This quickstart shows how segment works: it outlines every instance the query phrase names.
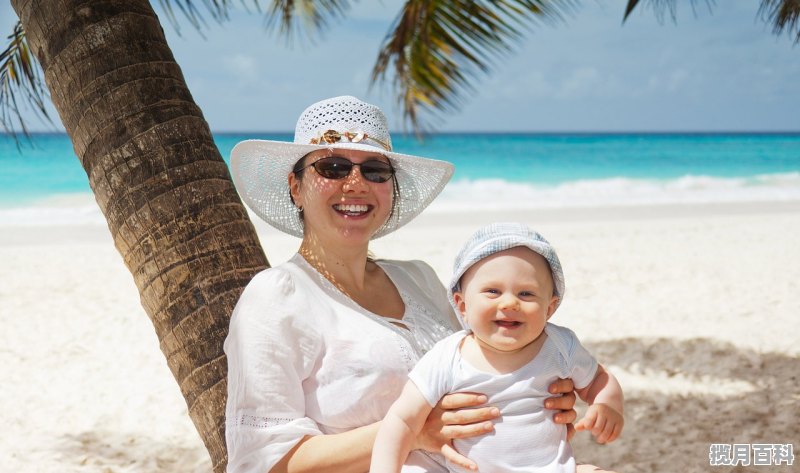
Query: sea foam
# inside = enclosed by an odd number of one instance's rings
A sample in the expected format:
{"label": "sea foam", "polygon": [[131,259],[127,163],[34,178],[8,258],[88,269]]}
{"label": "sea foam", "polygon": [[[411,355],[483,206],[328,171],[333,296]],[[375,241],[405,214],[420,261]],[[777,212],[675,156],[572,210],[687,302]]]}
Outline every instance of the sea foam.
{"label": "sea foam", "polygon": [[12,204],[0,207],[0,226],[55,226],[78,225],[95,225],[106,226],[106,221],[91,193],[75,193],[73,194],[61,194],[34,201],[27,204],[16,206]]}
{"label": "sea foam", "polygon": [[[644,205],[787,201],[800,201],[800,172],[760,175],[747,178],[727,178],[691,175],[669,180],[618,178],[570,181],[552,186],[515,182],[498,179],[459,180],[451,182],[429,208],[431,212],[470,210],[623,206]],[[106,225],[105,219],[91,194],[80,193],[55,196],[25,205],[0,208],[0,226]]]}
{"label": "sea foam", "polygon": [[514,182],[498,179],[459,180],[449,184],[431,207],[431,211],[444,210],[585,207],[674,204],[781,201],[800,200],[800,172],[763,175],[746,178],[728,178],[690,175],[668,180],[617,178],[571,181],[551,186]]}

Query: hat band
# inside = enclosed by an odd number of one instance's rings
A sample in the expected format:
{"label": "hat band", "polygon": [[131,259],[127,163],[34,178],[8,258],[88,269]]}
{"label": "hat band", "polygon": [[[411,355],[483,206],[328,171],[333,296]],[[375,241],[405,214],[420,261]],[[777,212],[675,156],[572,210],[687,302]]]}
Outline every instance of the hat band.
{"label": "hat band", "polygon": [[324,132],[319,136],[310,140],[310,144],[333,144],[339,142],[359,143],[368,140],[375,142],[382,148],[387,151],[392,151],[391,147],[385,142],[370,136],[361,130],[340,132],[336,130],[330,129]]}

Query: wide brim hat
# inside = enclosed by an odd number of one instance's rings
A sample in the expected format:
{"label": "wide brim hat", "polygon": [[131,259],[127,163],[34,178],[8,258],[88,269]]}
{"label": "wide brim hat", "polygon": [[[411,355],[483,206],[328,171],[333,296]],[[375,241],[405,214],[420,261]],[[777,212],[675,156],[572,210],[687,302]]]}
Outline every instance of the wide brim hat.
{"label": "wide brim hat", "polygon": [[563,299],[565,291],[565,281],[562,267],[556,251],[542,235],[520,223],[491,223],[479,229],[469,238],[455,259],[453,273],[448,289],[448,294],[451,303],[458,313],[458,309],[453,296],[453,294],[460,291],[460,280],[469,268],[478,262],[496,253],[517,247],[526,247],[545,258],[549,265],[553,282],[554,294],[558,299],[555,308],[557,309]]}
{"label": "wide brim hat", "polygon": [[398,194],[392,215],[371,238],[381,237],[403,226],[423,211],[442,190],[453,174],[454,168],[451,163],[407,154],[393,152],[386,117],[379,108],[351,96],[340,96],[321,101],[311,105],[302,113],[297,123],[293,142],[262,140],[248,140],[238,143],[231,152],[231,167],[233,180],[242,199],[258,216],[277,229],[294,236],[303,238],[303,223],[298,209],[291,200],[288,179],[297,161],[310,152],[325,149],[342,149],[366,151],[386,156],[394,168]]}

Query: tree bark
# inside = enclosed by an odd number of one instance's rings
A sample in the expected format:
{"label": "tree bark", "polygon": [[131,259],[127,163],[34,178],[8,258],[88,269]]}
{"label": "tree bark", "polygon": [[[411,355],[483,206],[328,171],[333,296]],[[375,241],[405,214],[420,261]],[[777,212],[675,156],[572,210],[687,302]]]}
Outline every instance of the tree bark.
{"label": "tree bark", "polygon": [[256,272],[268,266],[254,229],[230,179],[229,171],[214,143],[208,125],[191,96],[181,72],[167,44],[158,19],[147,0],[11,0],[24,28],[31,49],[41,65],[51,97],[86,173],[98,204],[107,220],[113,239],[139,290],[142,303],[155,328],[163,352],[187,402],[189,413],[211,456],[214,471],[223,472],[225,467],[224,415],[227,364],[222,349],[230,314],[242,290]]}

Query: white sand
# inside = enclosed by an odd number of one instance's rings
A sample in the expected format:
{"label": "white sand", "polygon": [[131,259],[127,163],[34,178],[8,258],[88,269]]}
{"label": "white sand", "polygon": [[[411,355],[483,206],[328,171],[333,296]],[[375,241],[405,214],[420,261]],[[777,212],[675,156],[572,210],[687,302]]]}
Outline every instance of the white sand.
{"label": "white sand", "polygon": [[[552,321],[571,327],[620,380],[626,393],[626,428],[622,438],[610,446],[596,446],[584,432],[573,442],[578,459],[626,472],[767,471],[790,472],[800,464],[800,248],[800,203],[641,207],[624,209],[545,210],[503,215],[485,212],[453,215],[430,211],[404,229],[373,243],[376,256],[429,261],[443,279],[449,276],[450,264],[460,244],[479,225],[501,219],[527,222],[555,243],[566,271],[567,297]],[[185,404],[161,354],[152,326],[139,304],[135,286],[103,227],[88,225],[77,227],[0,227],[0,364],[2,371],[0,398],[0,470],[23,472],[207,472],[211,464],[187,414]],[[793,443],[798,459],[794,467],[710,468],[707,461],[710,443]],[[298,241],[257,224],[271,263],[278,264],[294,252]]]}

